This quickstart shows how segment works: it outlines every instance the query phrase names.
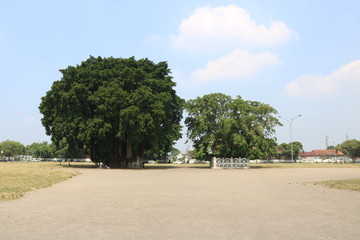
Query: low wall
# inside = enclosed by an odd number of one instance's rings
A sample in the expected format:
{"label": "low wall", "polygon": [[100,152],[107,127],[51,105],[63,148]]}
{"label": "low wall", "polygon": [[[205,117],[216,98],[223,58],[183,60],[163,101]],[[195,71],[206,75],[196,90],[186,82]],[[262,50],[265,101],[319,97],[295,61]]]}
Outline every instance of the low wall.
{"label": "low wall", "polygon": [[211,162],[211,168],[217,169],[215,168],[224,169],[234,169],[245,168],[249,168],[250,164],[249,160],[245,158],[218,158],[214,157]]}

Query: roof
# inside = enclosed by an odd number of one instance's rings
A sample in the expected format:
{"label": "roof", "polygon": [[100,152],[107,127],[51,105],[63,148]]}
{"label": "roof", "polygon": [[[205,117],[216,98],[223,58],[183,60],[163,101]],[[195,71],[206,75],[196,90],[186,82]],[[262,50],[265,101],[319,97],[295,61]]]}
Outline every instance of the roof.
{"label": "roof", "polygon": [[345,154],[340,151],[336,150],[312,150],[311,152],[307,152],[299,153],[299,156],[302,157],[308,157],[325,156],[342,156]]}

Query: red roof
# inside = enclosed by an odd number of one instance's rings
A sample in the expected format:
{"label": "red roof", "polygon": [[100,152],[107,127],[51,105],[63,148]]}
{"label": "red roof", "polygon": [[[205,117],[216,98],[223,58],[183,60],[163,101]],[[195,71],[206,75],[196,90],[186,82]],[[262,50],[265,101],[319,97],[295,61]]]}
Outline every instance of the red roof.
{"label": "red roof", "polygon": [[314,150],[310,152],[307,152],[299,153],[299,157],[309,157],[326,156],[340,156],[344,155],[341,151],[335,150]]}

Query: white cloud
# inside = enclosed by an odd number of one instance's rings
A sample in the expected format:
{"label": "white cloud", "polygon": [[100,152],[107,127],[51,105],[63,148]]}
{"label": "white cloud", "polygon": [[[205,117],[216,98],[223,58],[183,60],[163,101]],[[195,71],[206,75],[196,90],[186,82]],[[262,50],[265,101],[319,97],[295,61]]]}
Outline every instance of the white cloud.
{"label": "white cloud", "polygon": [[244,51],[236,49],[226,56],[223,56],[214,61],[209,61],[205,68],[197,70],[191,74],[191,84],[198,84],[220,80],[237,80],[251,77],[256,75],[263,67],[276,65],[280,63],[278,56],[268,52],[251,55],[248,51]]}
{"label": "white cloud", "polygon": [[283,44],[292,37],[296,35],[293,31],[288,28],[284,22],[278,21],[271,21],[271,25],[267,26],[257,24],[245,10],[234,5],[228,5],[230,6],[213,8],[209,7],[203,7],[197,8],[193,14],[182,22],[178,30],[178,35],[170,35],[173,47],[180,49],[185,49],[203,51],[208,51],[225,49],[250,47],[255,46],[266,47],[279,45]]}
{"label": "white cloud", "polygon": [[319,75],[311,74],[302,76],[294,80],[285,86],[285,90],[288,95],[297,97],[306,98],[311,98],[331,96],[357,92],[360,87],[360,60],[356,60],[349,63],[343,66],[339,69],[335,71],[328,75]]}

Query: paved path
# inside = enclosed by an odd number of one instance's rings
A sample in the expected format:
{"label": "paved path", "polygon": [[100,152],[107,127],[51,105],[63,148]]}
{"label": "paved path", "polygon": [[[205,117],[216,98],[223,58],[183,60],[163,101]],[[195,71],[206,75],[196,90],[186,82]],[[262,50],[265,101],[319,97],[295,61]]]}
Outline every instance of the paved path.
{"label": "paved path", "polygon": [[356,169],[255,169],[233,170],[188,169],[109,170],[97,169],[81,170],[83,174],[49,188],[30,192],[23,198],[13,201],[0,203],[0,240],[32,240],[47,239],[51,240],[134,239],[255,239],[263,240],[280,239],[320,239],[331,240],[360,239],[360,192],[335,190],[309,184],[300,183],[331,179],[360,178],[360,168]]}

